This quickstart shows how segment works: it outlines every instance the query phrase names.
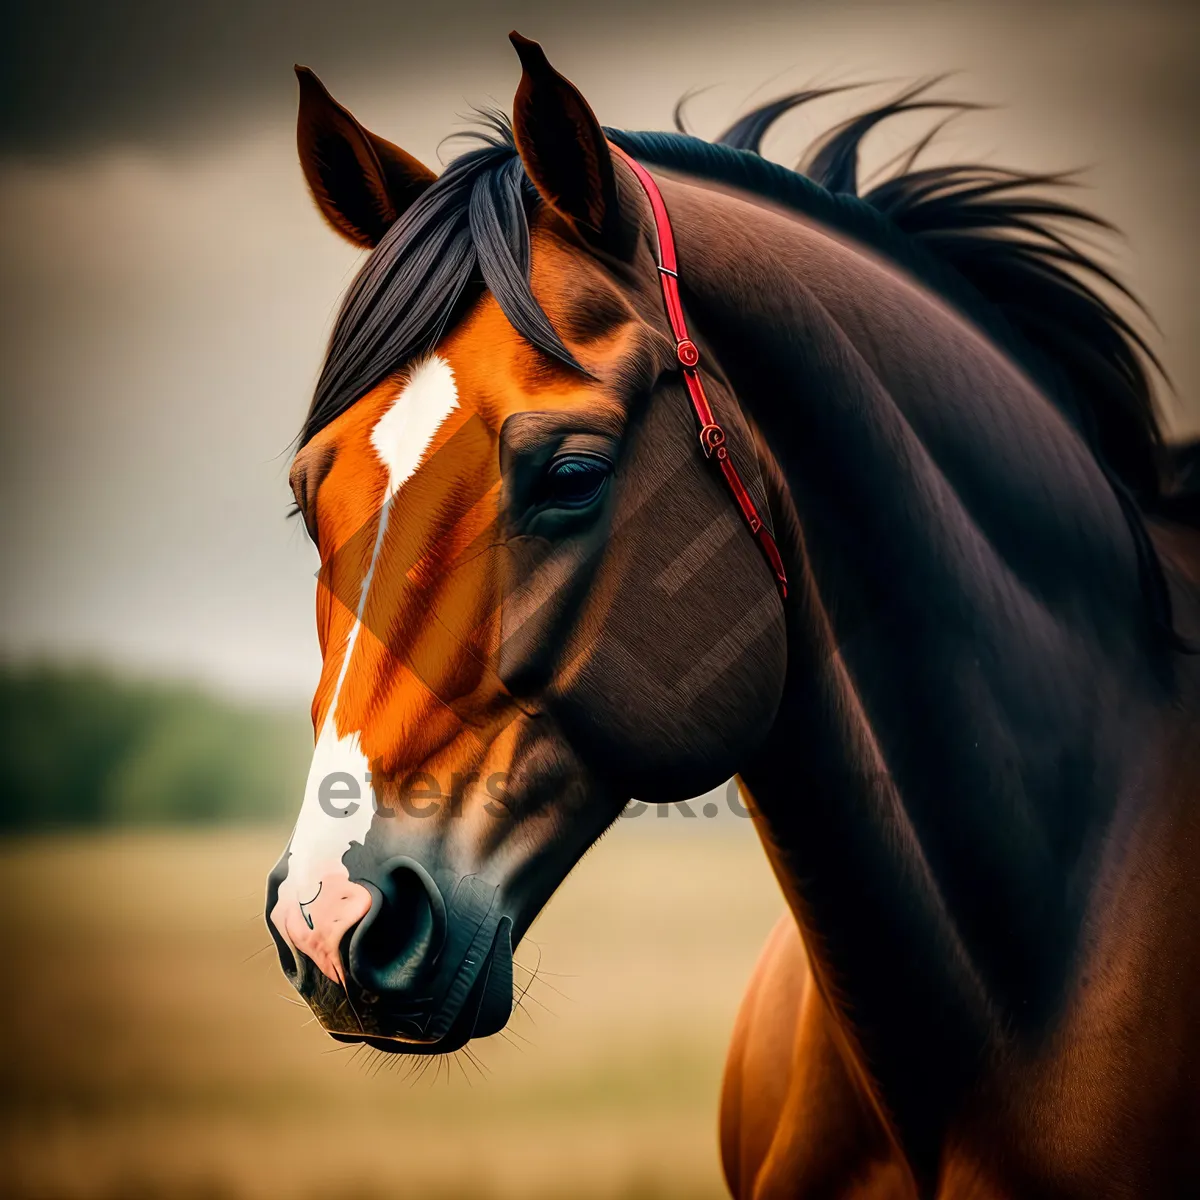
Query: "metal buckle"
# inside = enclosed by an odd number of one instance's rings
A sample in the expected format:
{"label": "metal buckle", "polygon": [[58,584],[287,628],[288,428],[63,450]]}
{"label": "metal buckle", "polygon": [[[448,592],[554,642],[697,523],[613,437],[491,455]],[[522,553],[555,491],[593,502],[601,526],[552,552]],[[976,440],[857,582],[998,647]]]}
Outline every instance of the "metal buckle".
{"label": "metal buckle", "polygon": [[724,430],[719,424],[712,423],[704,425],[701,429],[699,436],[701,445],[706,457],[711,457],[715,450],[719,457],[724,457],[722,450],[726,437]]}

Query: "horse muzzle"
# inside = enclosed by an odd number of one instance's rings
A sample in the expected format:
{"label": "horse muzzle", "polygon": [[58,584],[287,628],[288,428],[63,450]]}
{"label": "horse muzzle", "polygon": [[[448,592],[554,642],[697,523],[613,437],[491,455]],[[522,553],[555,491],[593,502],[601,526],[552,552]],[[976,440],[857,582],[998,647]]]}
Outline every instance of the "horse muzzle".
{"label": "horse muzzle", "polygon": [[[348,883],[368,909],[360,920],[336,928],[337,950],[326,955],[311,949],[312,939],[288,936],[288,924],[296,921],[296,913],[282,920],[278,895],[287,873],[287,854],[268,878],[266,917],[285,974],[330,1034],[339,1041],[362,1042],[393,1053],[451,1053],[473,1039],[500,1032],[512,1012],[512,918],[504,912],[499,887],[474,874],[457,877],[431,871],[411,857],[399,854]],[[315,906],[299,915],[314,936],[323,933],[314,923],[324,919]]]}

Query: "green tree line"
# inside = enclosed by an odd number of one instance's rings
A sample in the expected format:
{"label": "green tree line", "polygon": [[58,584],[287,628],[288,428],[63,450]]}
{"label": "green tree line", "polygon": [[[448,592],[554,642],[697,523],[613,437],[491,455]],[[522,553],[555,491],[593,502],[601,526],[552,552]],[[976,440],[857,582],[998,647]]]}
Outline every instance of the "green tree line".
{"label": "green tree line", "polygon": [[187,685],[129,681],[100,669],[41,664],[0,667],[0,829],[12,830],[127,823],[196,822],[293,817],[298,809],[311,750],[311,727],[303,712],[264,709],[226,702]]}

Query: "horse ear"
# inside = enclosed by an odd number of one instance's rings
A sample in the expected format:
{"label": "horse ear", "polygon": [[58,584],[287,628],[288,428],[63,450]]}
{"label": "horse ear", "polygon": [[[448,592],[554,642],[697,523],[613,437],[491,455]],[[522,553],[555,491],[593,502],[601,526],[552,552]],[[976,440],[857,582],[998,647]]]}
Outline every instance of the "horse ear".
{"label": "horse ear", "polygon": [[627,243],[628,232],[622,219],[612,158],[603,130],[588,103],[576,87],[550,65],[540,44],[513,32],[508,35],[522,63],[523,74],[514,99],[513,130],[517,149],[530,179],[545,202],[569,222],[582,237],[604,249],[619,253]]}
{"label": "horse ear", "polygon": [[323,216],[335,230],[359,247],[374,248],[391,225],[437,177],[427,167],[392,143],[369,132],[346,109],[335,101],[310,68],[295,66],[300,88],[297,140],[300,161],[312,195]]}

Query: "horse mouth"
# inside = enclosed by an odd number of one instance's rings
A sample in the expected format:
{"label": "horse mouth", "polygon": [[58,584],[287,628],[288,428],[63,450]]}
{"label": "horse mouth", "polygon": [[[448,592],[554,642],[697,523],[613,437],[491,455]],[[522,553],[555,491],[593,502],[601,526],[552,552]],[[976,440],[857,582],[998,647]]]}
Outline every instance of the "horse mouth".
{"label": "horse mouth", "polygon": [[462,963],[439,1005],[428,1001],[391,1008],[385,998],[361,997],[354,1004],[346,992],[329,1009],[310,1000],[326,1032],[334,1039],[347,1044],[362,1043],[389,1054],[452,1054],[474,1038],[490,1036],[505,1028],[513,1005],[511,921],[502,917],[484,960],[473,963],[468,959]]}

